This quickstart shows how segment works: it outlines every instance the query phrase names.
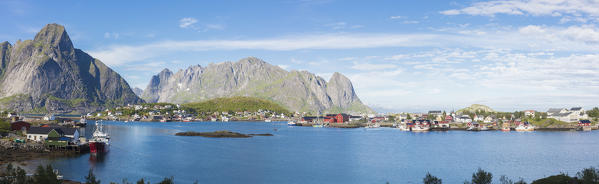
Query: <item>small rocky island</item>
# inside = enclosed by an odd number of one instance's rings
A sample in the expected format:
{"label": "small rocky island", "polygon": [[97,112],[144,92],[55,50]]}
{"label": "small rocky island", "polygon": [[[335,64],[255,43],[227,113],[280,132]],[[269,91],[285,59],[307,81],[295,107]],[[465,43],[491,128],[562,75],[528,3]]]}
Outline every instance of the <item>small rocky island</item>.
{"label": "small rocky island", "polygon": [[236,132],[233,132],[225,130],[220,130],[222,131],[206,132],[195,132],[191,131],[183,132],[179,132],[174,135],[179,136],[198,136],[216,138],[247,138],[255,136],[274,136],[271,134],[267,134],[269,133],[263,134],[244,134]]}

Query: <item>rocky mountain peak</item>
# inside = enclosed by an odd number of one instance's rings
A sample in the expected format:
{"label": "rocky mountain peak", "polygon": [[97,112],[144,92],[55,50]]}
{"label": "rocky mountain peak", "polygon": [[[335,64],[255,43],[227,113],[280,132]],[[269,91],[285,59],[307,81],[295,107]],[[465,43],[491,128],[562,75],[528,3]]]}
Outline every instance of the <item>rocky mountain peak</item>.
{"label": "rocky mountain peak", "polygon": [[41,31],[37,33],[34,39],[34,43],[39,43],[45,46],[49,46],[53,48],[56,48],[63,52],[68,52],[74,49],[73,45],[64,27],[64,26],[53,23],[54,24],[49,24],[44,27]]}
{"label": "rocky mountain peak", "polygon": [[349,79],[347,77],[340,73],[336,72],[335,71],[329,80],[329,82],[336,81],[338,82],[349,83],[347,82],[351,83]]}
{"label": "rocky mountain peak", "polygon": [[238,61],[239,64],[243,64],[254,65],[260,66],[268,64],[268,63],[264,61],[261,59],[254,57],[246,57],[248,58],[244,58]]}
{"label": "rocky mountain peak", "polygon": [[99,60],[80,50],[74,48],[64,26],[56,24],[48,24],[38,33],[33,40],[17,41],[13,49],[7,42],[0,44],[0,109],[15,111],[28,112],[35,109],[50,112],[87,112],[116,105],[121,105],[129,103],[138,103],[144,101],[135,95],[128,84],[122,77]]}
{"label": "rocky mountain peak", "polygon": [[172,70],[171,72],[168,68],[164,68],[159,74],[161,76],[168,76],[172,75]]}
{"label": "rocky mountain peak", "polygon": [[168,76],[163,72],[153,77],[141,96],[148,102],[162,102],[179,103],[198,102],[220,97],[243,96],[251,96],[271,100],[284,106],[294,111],[305,112],[314,112],[318,111],[335,113],[336,112],[371,112],[372,110],[360,102],[353,89],[351,82],[348,78],[336,72],[328,85],[325,79],[307,71],[286,71],[277,66],[268,63],[256,57],[247,57],[235,62],[212,63],[203,68],[195,65]]}

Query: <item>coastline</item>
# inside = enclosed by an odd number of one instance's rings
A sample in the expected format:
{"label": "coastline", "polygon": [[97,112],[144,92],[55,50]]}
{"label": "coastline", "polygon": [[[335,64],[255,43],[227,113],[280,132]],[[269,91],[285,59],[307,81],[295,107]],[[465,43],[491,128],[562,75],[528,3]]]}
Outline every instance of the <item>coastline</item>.
{"label": "coastline", "polygon": [[70,149],[58,148],[57,149],[49,148],[37,143],[15,143],[5,139],[1,139],[0,142],[0,166],[10,163],[22,163],[33,160],[41,158],[50,158],[73,157],[87,153],[89,149],[88,147],[84,145],[78,148],[78,150],[74,149]]}

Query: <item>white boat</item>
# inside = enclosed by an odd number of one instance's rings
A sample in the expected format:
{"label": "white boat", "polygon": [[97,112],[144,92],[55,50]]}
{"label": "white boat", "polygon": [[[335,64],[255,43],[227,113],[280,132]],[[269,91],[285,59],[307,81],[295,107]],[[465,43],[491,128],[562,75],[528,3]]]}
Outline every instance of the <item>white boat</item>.
{"label": "white boat", "polygon": [[414,125],[416,126],[412,127],[411,131],[414,132],[426,132],[430,130],[430,127],[422,125]]}
{"label": "white boat", "polygon": [[401,131],[410,131],[409,127],[405,124],[403,124],[403,123],[398,126],[398,127],[400,130]]}
{"label": "white boat", "polygon": [[527,122],[526,123],[522,123],[518,125],[515,129],[517,131],[523,131],[521,132],[528,131],[534,131],[534,129],[535,127]]}
{"label": "white boat", "polygon": [[286,124],[288,124],[288,126],[296,126],[297,125],[294,121],[290,121]]}
{"label": "white boat", "polygon": [[272,120],[270,119],[266,119],[263,121],[268,122],[272,122]]}
{"label": "white boat", "polygon": [[480,127],[479,128],[480,131],[486,131],[490,129],[486,126],[484,125],[483,125]]}
{"label": "white boat", "polygon": [[211,119],[212,122],[216,122],[218,120],[215,118],[211,118]]}
{"label": "white boat", "polygon": [[374,124],[369,124],[364,128],[379,128],[380,126],[380,124],[378,123],[372,123]]}

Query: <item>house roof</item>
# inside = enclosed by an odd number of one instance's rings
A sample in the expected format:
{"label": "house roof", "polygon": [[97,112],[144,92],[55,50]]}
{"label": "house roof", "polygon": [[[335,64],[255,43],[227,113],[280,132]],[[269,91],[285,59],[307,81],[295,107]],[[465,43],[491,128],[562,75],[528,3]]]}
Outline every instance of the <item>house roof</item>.
{"label": "house roof", "polygon": [[590,124],[592,122],[589,120],[579,120],[579,123],[581,123],[588,124],[586,123]]}
{"label": "house roof", "polygon": [[564,117],[569,116],[571,113],[572,112],[568,112],[564,113],[560,113],[554,114],[551,116]]}
{"label": "house roof", "polygon": [[559,108],[551,108],[546,112],[551,113],[558,113],[563,109]]}
{"label": "house roof", "polygon": [[569,110],[574,111],[578,111],[582,109],[582,107],[573,107]]}
{"label": "house roof", "polygon": [[48,134],[51,130],[55,130],[56,131],[60,134],[65,135],[74,135],[77,130],[78,129],[73,128],[61,127],[30,127],[28,131],[26,132],[29,134]]}

